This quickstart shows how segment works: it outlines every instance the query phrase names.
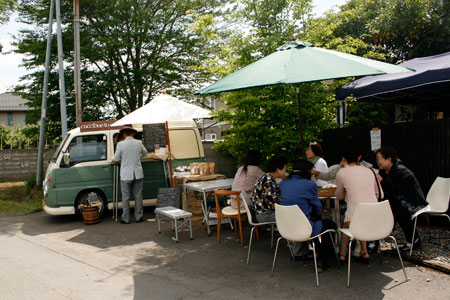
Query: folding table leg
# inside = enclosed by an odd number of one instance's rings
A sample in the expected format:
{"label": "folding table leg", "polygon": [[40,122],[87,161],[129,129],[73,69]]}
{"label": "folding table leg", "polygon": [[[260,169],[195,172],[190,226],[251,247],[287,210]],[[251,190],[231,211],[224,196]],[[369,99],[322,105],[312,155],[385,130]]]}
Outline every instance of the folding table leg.
{"label": "folding table leg", "polygon": [[193,240],[192,229],[192,221],[190,216],[189,218],[189,223],[190,235],[190,239]]}
{"label": "folding table leg", "polygon": [[157,212],[156,216],[158,227],[158,232],[161,233],[160,224],[159,212],[158,214]]}
{"label": "folding table leg", "polygon": [[177,219],[174,220],[175,224],[175,237],[177,244],[178,242],[178,228]]}
{"label": "folding table leg", "polygon": [[204,215],[204,216],[206,220],[206,224],[208,236],[212,235],[211,234],[210,227],[209,215],[209,211],[207,209],[207,205],[206,192],[203,192],[203,199],[202,208]]}

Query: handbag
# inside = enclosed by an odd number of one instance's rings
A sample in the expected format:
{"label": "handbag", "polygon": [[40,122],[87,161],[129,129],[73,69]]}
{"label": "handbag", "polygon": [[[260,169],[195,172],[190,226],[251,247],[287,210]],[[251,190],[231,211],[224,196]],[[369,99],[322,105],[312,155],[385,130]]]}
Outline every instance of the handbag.
{"label": "handbag", "polygon": [[311,213],[310,217],[311,221],[317,221],[322,220],[322,216],[320,214],[312,213]]}
{"label": "handbag", "polygon": [[378,189],[378,202],[381,202],[382,198],[381,200],[381,188],[380,183],[378,179],[377,175],[373,169],[374,168],[368,168],[371,170],[375,177],[377,183]]}

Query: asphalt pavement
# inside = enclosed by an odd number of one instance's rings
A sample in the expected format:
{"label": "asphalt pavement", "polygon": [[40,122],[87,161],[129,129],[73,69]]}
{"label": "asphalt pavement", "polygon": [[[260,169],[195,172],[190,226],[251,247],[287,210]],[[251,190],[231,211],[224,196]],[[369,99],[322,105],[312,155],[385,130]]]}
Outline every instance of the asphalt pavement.
{"label": "asphalt pavement", "polygon": [[[218,245],[215,227],[211,236],[207,235],[200,221],[194,221],[194,240],[190,240],[188,231],[180,232],[180,242],[175,244],[169,221],[162,224],[162,234],[157,233],[157,226],[152,209],[145,208],[144,223],[124,225],[115,222],[108,216],[95,225],[86,225],[74,216],[50,216],[42,212],[22,217],[0,216],[0,299],[204,299],[412,299],[447,299],[450,292],[450,276],[436,271],[405,262],[406,270],[410,280],[405,282],[398,258],[382,255],[373,255],[368,266],[356,261],[352,262],[351,287],[346,287],[347,270],[345,266],[338,268],[335,261],[332,268],[319,275],[320,287],[315,287],[314,262],[292,262],[289,258],[289,250],[282,241],[274,275],[270,276],[274,249],[270,249],[270,234],[262,232],[260,241],[255,241],[249,266],[245,263],[248,247],[242,247],[228,226],[222,226],[222,243]],[[245,245],[248,244],[250,228],[247,224],[244,228]]]}

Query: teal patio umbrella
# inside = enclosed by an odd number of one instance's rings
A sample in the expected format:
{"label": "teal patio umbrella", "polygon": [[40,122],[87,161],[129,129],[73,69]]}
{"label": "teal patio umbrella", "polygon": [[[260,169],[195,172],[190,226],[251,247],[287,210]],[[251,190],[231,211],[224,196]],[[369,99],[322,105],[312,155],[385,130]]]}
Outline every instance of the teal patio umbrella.
{"label": "teal patio umbrella", "polygon": [[300,91],[299,84],[305,82],[310,82],[341,78],[393,73],[410,72],[414,70],[357,56],[340,52],[314,47],[310,43],[299,41],[291,41],[280,47],[273,53],[219,80],[196,93],[200,95],[239,90],[243,89],[273,85],[288,84],[296,84],[297,103],[298,111],[301,147],[302,153],[304,148],[302,119],[301,118]]}

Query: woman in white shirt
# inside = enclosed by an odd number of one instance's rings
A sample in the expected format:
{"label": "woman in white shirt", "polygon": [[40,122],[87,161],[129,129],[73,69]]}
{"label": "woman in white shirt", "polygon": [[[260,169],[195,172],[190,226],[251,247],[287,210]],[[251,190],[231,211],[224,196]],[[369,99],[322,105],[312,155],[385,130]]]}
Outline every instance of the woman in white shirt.
{"label": "woman in white shirt", "polygon": [[[321,159],[322,152],[323,154],[322,147],[316,142],[311,142],[306,149],[305,153],[308,160],[310,160],[314,165],[313,170],[316,170],[320,172],[326,172],[328,171],[328,167],[326,162],[322,157]],[[323,180],[317,179],[314,175],[312,179],[316,183],[318,187],[324,187],[328,182]]]}

